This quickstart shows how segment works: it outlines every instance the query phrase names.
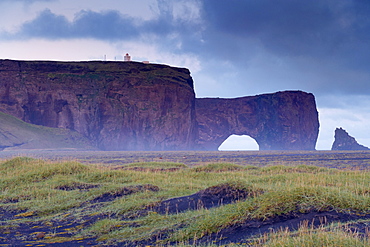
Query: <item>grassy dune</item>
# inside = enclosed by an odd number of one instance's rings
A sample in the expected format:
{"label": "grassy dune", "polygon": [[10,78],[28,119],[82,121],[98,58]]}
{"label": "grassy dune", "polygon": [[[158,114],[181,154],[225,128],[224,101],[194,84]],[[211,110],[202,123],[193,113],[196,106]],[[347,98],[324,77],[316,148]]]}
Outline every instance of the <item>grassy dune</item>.
{"label": "grassy dune", "polygon": [[[303,165],[246,166],[227,163],[212,163],[191,167],[181,163],[155,162],[134,163],[112,168],[100,165],[86,165],[75,161],[53,162],[30,158],[18,157],[0,162],[0,208],[1,212],[0,239],[4,244],[21,244],[30,246],[44,244],[63,243],[67,246],[102,244],[110,246],[167,246],[168,244],[180,246],[214,246],[218,245],[239,246],[249,244],[256,246],[370,246],[369,234],[365,227],[370,225],[370,172],[366,170],[345,170]],[[183,202],[190,204],[195,200],[208,199],[219,196],[225,203],[215,204],[197,204],[197,209],[179,210],[174,214],[174,205],[178,206]],[[277,224],[282,224],[279,228],[259,234],[245,235],[249,231],[271,227]],[[294,222],[302,218],[307,220],[299,221],[297,229],[292,229],[286,222]],[[228,199],[232,198],[232,203],[226,203]],[[239,228],[248,229],[243,232]]]}

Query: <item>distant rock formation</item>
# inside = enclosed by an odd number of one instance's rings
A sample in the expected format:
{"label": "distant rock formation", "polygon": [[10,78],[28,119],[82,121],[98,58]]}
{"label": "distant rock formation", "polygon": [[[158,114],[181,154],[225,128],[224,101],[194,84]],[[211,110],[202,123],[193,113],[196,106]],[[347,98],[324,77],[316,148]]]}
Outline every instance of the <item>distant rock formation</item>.
{"label": "distant rock formation", "polygon": [[256,140],[260,150],[315,150],[315,147],[319,129],[318,113],[316,108],[315,99],[312,94],[299,91],[286,91],[271,94],[267,94],[230,99],[210,98],[196,99],[196,116],[199,131],[198,144],[207,150],[216,150],[231,134],[240,135],[247,135]]}
{"label": "distant rock formation", "polygon": [[156,64],[146,64],[135,62],[111,62],[101,61],[79,62],[31,61],[0,60],[0,111],[16,117],[28,123],[56,128],[74,130],[86,137],[97,147],[102,150],[216,150],[231,134],[248,135],[256,140],[261,150],[314,150],[318,134],[319,124],[314,95],[298,91],[281,92],[233,99],[196,99],[191,76],[189,70]]}
{"label": "distant rock formation", "polygon": [[195,96],[192,79],[187,69],[169,67],[164,65],[146,64],[135,62],[105,62],[99,61],[81,62],[25,61],[0,60],[0,111],[9,114],[29,123],[50,127],[74,130],[87,137],[101,150],[188,150],[193,148],[196,135],[195,108]]}
{"label": "distant rock formation", "polygon": [[336,128],[335,133],[335,139],[332,146],[331,150],[368,150],[370,149],[360,144],[356,141],[354,137],[350,136],[345,130],[340,127],[341,128]]}

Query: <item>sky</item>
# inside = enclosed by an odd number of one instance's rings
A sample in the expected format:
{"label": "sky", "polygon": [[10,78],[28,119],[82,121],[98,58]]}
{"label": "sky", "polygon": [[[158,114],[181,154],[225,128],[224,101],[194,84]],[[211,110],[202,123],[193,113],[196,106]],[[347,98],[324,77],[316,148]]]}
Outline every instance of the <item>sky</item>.
{"label": "sky", "polygon": [[[81,61],[86,60],[123,60],[124,54],[129,53],[134,61],[147,61],[189,68],[193,78],[197,97],[241,97],[287,90],[301,90],[315,95],[320,121],[320,132],[316,148],[320,150],[330,150],[333,142],[335,128],[342,127],[361,144],[370,147],[370,0],[315,0],[311,1],[291,0],[126,0],[0,0],[0,59]],[[232,136],[221,146],[220,150],[257,150],[257,144],[251,138]]]}

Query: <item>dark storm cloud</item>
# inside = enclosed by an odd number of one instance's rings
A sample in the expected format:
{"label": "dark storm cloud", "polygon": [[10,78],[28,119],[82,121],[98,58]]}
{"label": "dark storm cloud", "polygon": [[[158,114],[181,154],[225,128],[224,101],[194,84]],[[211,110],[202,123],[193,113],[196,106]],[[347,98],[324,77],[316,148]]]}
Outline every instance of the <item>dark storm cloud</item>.
{"label": "dark storm cloud", "polygon": [[[124,15],[117,11],[113,10],[98,12],[87,10],[83,10],[74,15],[73,20],[69,20],[63,15],[58,15],[47,9],[43,10],[36,18],[21,25],[17,32],[13,33],[0,32],[0,39],[9,40],[26,40],[36,38],[55,40],[66,39],[79,39],[88,38],[107,41],[122,41],[143,40],[149,44],[155,42],[157,46],[162,48],[169,52],[181,54],[184,50],[181,44],[188,46],[194,42],[194,30],[199,29],[195,24],[185,20],[174,17],[173,12],[172,5],[163,0],[158,2],[159,15],[155,19],[145,20]],[[196,41],[196,44],[190,46],[192,51],[200,43]]]}
{"label": "dark storm cloud", "polygon": [[51,38],[51,39],[59,37],[63,37],[68,38],[71,34],[71,30],[72,28],[66,17],[62,16],[58,16],[52,13],[47,9],[42,12],[37,18],[30,22],[23,23],[21,30],[17,36],[26,37],[26,38],[33,37],[40,37]]}
{"label": "dark storm cloud", "polygon": [[[199,21],[174,16],[174,1],[166,0],[158,0],[158,16],[148,21],[133,18],[112,10],[102,12],[80,11],[72,21],[61,15],[57,15],[46,9],[35,19],[23,24],[17,33],[9,34],[1,34],[2,38],[15,39],[41,38],[46,39],[89,38],[109,41],[141,39],[143,37],[157,37],[156,44],[167,52],[196,54],[202,61],[203,72],[211,74],[240,74],[234,78],[239,81],[240,89],[255,87],[254,92],[267,92],[275,90],[297,89],[310,91],[316,94],[328,92],[362,94],[370,94],[370,73],[368,65],[370,61],[370,0],[327,0],[313,1],[291,0],[193,0],[201,7]],[[244,78],[257,79],[262,82],[257,85],[244,83]],[[214,66],[220,60],[230,64],[214,71]],[[282,69],[274,62],[270,61],[276,58],[282,61]],[[235,94],[235,92],[230,89],[230,94]]]}
{"label": "dark storm cloud", "polygon": [[223,39],[216,39],[221,47],[229,46],[229,49],[234,49],[234,44],[239,39],[255,39],[262,43],[265,48],[280,55],[295,56],[303,55],[320,56],[336,55],[337,52],[348,52],[357,43],[369,44],[370,26],[370,1],[365,0],[341,1],[334,1],[330,0],[322,1],[283,0],[277,1],[261,0],[257,1],[249,0],[242,1],[234,0],[225,1],[221,0],[203,0],[203,18],[207,21],[209,29],[208,38],[211,43],[215,41],[214,36],[223,36]]}
{"label": "dark storm cloud", "polygon": [[[2,34],[2,36],[11,39],[17,39],[21,38],[25,39],[32,38],[58,39],[81,38],[92,38],[102,40],[127,40],[132,38],[136,38],[144,34],[155,34],[162,37],[173,33],[178,32],[182,35],[189,33],[190,29],[186,23],[173,19],[173,16],[168,9],[166,9],[164,4],[160,4],[160,10],[161,14],[155,20],[146,21],[139,19],[135,19],[126,15],[122,15],[120,12],[112,10],[108,11],[98,12],[83,10],[76,14],[73,21],[69,21],[65,16],[54,14],[51,10],[47,9],[43,11],[34,19],[23,24],[17,33],[9,34]],[[178,30],[179,26],[181,30]]]}
{"label": "dark storm cloud", "polygon": [[139,34],[133,23],[135,21],[131,18],[123,15],[116,11],[108,11],[99,13],[91,11],[81,11],[76,15],[74,20],[70,22],[65,16],[52,13],[48,8],[39,14],[37,18],[22,25],[20,31],[15,34],[8,34],[8,37],[16,39],[21,38],[34,38],[34,37],[50,39],[86,38],[92,38],[104,40],[109,40],[130,38]]}
{"label": "dark storm cloud", "polygon": [[13,2],[11,3],[17,2],[21,2],[26,4],[30,4],[36,2],[52,2],[57,0],[0,0],[0,3],[5,2]]}
{"label": "dark storm cloud", "polygon": [[[370,56],[368,46],[370,42],[370,0],[327,0],[317,1],[283,0],[276,1],[266,0],[227,0],[200,0],[202,9],[203,26],[198,26],[193,23],[173,18],[172,2],[164,0],[158,0],[159,15],[156,19],[145,21],[131,18],[116,11],[94,12],[85,10],[78,13],[73,21],[69,21],[63,16],[56,15],[47,9],[40,13],[37,18],[22,25],[19,32],[13,35],[13,38],[21,37],[28,38],[36,37],[52,39],[64,38],[82,38],[86,37],[105,40],[130,38],[149,33],[165,36],[176,32],[179,38],[184,44],[184,49],[214,53],[218,51],[230,52],[236,56],[244,57],[242,52],[253,50],[246,46],[252,42],[260,44],[266,49],[279,55],[288,56],[312,56],[317,57],[334,56],[345,56],[354,57],[360,62],[367,62]],[[17,0],[22,2],[37,1],[35,0]],[[195,36],[201,32],[202,40]]]}
{"label": "dark storm cloud", "polygon": [[96,38],[97,39],[120,39],[129,38],[138,34],[137,30],[133,24],[133,19],[127,16],[122,16],[119,12],[115,11],[110,11],[99,13],[91,11],[81,11],[76,17],[72,25],[72,30],[71,34],[75,36]]}
{"label": "dark storm cloud", "polygon": [[[251,64],[255,67],[260,66],[262,72],[254,73],[254,79],[264,78],[264,84],[257,85],[245,83],[245,89],[254,87],[256,91],[267,91],[293,89],[310,91],[316,94],[370,94],[370,73],[369,69],[370,59],[370,0],[327,0],[317,1],[283,0],[276,1],[264,0],[240,0],[203,0],[202,15],[206,28],[203,34],[204,43],[203,47],[208,56],[215,59],[230,60],[241,79],[251,73],[249,69],[250,63],[255,57],[259,57],[259,65]],[[283,67],[272,63],[270,59],[276,59],[282,61]]]}

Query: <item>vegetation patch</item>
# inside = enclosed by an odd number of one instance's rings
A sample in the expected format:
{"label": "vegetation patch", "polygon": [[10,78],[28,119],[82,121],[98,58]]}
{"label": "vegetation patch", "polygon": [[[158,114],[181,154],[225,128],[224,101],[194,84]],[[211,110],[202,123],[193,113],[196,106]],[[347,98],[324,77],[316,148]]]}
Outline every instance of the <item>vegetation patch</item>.
{"label": "vegetation patch", "polygon": [[[55,162],[25,157],[18,157],[0,161],[0,241],[11,246],[41,245],[78,246],[100,245],[113,246],[217,246],[221,245],[232,246],[244,245],[261,246],[322,246],[322,242],[327,246],[369,246],[370,205],[370,171],[365,169],[360,170],[325,168],[319,160],[317,165],[303,165],[300,159],[295,166],[290,160],[288,165],[255,166],[210,161],[208,165],[189,166],[176,162],[136,162],[124,166],[106,165],[83,164],[72,160]],[[189,155],[181,159],[186,160],[191,159]],[[167,157],[155,153],[155,157]],[[262,162],[266,158],[261,156]]]}
{"label": "vegetation patch", "polygon": [[75,190],[90,190],[90,189],[99,187],[101,185],[96,184],[80,183],[76,182],[72,182],[72,183],[61,185],[56,186],[55,189],[68,191]]}
{"label": "vegetation patch", "polygon": [[355,246],[364,247],[370,245],[369,233],[369,226],[370,220],[360,220],[356,223],[342,223],[322,224],[318,227],[314,227],[307,221],[303,222],[296,231],[290,231],[289,228],[284,229],[282,228],[275,232],[265,233],[262,237],[258,238],[251,242],[253,246],[265,246],[269,247],[286,246],[302,246],[306,247],[317,246]]}
{"label": "vegetation patch", "polygon": [[[284,232],[286,237],[288,232],[290,236],[293,239],[296,233],[306,228],[306,235],[309,231],[313,232],[323,228],[334,222],[349,222],[362,219],[367,219],[370,223],[370,214],[364,215],[360,215],[353,213],[348,213],[333,211],[326,211],[320,212],[313,210],[309,211],[311,212],[301,213],[297,211],[274,217],[267,220],[248,220],[244,222],[227,227],[216,233],[214,233],[204,237],[196,242],[198,244],[209,243],[211,239],[214,244],[221,245],[235,243],[244,244],[261,245],[269,244],[266,246],[282,246],[280,245],[272,245],[279,241],[272,241],[268,239],[272,238],[279,239],[275,235]],[[360,227],[352,223],[353,230],[358,232],[357,237],[368,238],[366,231],[368,231],[369,227]],[[317,245],[309,245],[309,242],[305,243],[302,240],[302,245],[290,245],[294,246],[319,246]],[[290,246],[286,238],[283,242],[281,237],[280,243],[286,242],[286,246]],[[343,228],[343,230],[349,229],[350,223],[347,228]],[[328,245],[332,247],[336,245]],[[255,238],[250,237],[255,236]],[[256,236],[261,236],[257,238]]]}
{"label": "vegetation patch", "polygon": [[239,201],[244,200],[248,197],[255,196],[264,192],[261,190],[255,189],[239,183],[226,183],[224,184],[216,185],[191,195],[175,198],[168,199],[161,202],[158,205],[150,207],[151,210],[162,214],[171,214],[180,213],[188,210],[192,210],[209,209],[213,207],[217,207]]}
{"label": "vegetation patch", "polygon": [[123,169],[141,171],[176,171],[180,169],[187,168],[187,166],[181,163],[167,162],[139,162],[137,163],[133,163],[123,166]]}
{"label": "vegetation patch", "polygon": [[124,187],[117,190],[116,190],[102,194],[90,201],[90,203],[103,202],[108,202],[120,197],[129,195],[135,193],[147,191],[151,191],[154,192],[159,191],[159,187],[149,184],[145,184],[147,185],[140,185]]}
{"label": "vegetation patch", "polygon": [[193,168],[195,172],[217,172],[234,171],[239,171],[247,169],[241,165],[239,165],[228,163],[212,163],[210,164],[198,166]]}

